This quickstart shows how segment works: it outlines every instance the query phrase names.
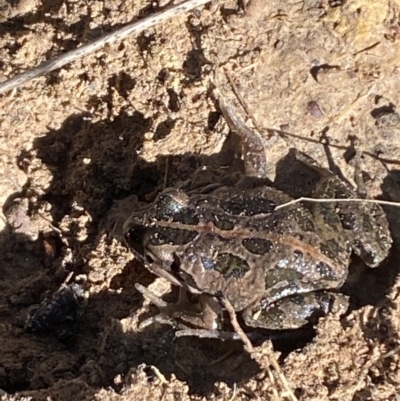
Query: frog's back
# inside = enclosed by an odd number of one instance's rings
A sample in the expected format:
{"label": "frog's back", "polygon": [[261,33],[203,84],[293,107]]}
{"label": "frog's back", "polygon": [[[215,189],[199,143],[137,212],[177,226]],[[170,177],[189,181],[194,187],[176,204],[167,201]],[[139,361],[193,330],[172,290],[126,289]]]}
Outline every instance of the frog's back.
{"label": "frog's back", "polygon": [[265,187],[243,190],[231,187],[219,188],[209,195],[196,195],[191,198],[189,204],[199,221],[198,236],[179,253],[181,269],[195,286],[203,291],[213,294],[221,292],[230,300],[238,311],[260,297],[266,298],[271,302],[289,295],[323,289],[340,287],[346,278],[349,249],[345,244],[340,245],[334,241],[323,242],[310,212],[299,203],[275,211],[277,205],[290,201],[290,197],[272,188]]}

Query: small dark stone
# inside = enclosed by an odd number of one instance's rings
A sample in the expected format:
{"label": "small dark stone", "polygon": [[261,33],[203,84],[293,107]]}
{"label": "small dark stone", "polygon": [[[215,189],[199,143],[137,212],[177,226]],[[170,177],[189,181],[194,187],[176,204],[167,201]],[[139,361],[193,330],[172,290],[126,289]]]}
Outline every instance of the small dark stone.
{"label": "small dark stone", "polygon": [[53,333],[61,341],[66,342],[75,337],[76,331],[76,321],[81,312],[80,307],[82,299],[83,289],[79,284],[73,283],[55,292],[51,298],[44,299],[40,305],[29,313],[26,324],[26,330],[36,333]]}
{"label": "small dark stone", "polygon": [[320,118],[324,116],[324,115],[320,107],[317,102],[313,101],[310,101],[307,105],[307,110],[313,117]]}
{"label": "small dark stone", "polygon": [[341,6],[345,3],[345,0],[328,0],[328,2],[329,6],[333,8]]}

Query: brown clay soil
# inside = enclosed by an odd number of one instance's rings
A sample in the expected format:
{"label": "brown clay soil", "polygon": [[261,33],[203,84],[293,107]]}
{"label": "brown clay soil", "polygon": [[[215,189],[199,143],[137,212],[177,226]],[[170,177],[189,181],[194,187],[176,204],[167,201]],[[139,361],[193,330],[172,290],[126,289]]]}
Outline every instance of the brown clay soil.
{"label": "brown clay soil", "polygon": [[[165,176],[169,187],[188,182],[199,167],[232,162],[226,148],[228,129],[216,103],[215,87],[234,103],[231,85],[224,70],[228,72],[266,136],[270,127],[283,130],[287,135],[275,135],[268,150],[269,178],[293,197],[308,193],[311,180],[294,164],[291,149],[299,148],[353,183],[355,149],[363,150],[362,166],[368,197],[400,202],[400,118],[395,112],[400,103],[400,0],[306,0],[297,2],[253,0],[249,3],[235,0],[215,0],[208,5],[119,42],[108,44],[104,49],[0,96],[0,231],[0,387],[3,400],[285,400],[400,400],[400,283],[398,279],[400,252],[400,208],[385,207],[395,244],[388,260],[377,269],[367,269],[354,257],[345,290],[350,296],[350,312],[342,318],[331,314],[300,334],[286,333],[271,342],[266,338],[258,344],[258,358],[250,358],[239,342],[191,337],[176,338],[172,327],[159,325],[139,330],[138,322],[158,312],[133,286],[137,282],[163,293],[167,284],[144,270],[113,232],[114,222],[123,220],[138,198],[143,202],[162,188]],[[0,0],[0,82],[138,18],[145,17],[164,7],[167,1],[131,0]],[[64,333],[27,331],[27,317],[44,299],[52,297],[72,271],[69,282],[79,283],[84,290],[79,313]],[[279,361],[280,370],[267,368],[273,357]]]}

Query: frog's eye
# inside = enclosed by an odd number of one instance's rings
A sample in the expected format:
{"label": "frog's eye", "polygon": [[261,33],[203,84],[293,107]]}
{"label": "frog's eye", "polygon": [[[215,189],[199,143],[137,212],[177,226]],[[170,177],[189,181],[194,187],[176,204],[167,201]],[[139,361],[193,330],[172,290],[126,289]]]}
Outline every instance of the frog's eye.
{"label": "frog's eye", "polygon": [[169,213],[173,215],[173,214],[178,213],[183,209],[186,207],[185,202],[182,202],[178,197],[178,199],[174,196],[171,194],[167,193],[163,193],[158,196],[158,197],[155,203],[156,209],[160,212]]}
{"label": "frog's eye", "polygon": [[138,254],[143,257],[145,252],[144,247],[144,239],[146,235],[147,229],[142,225],[135,225],[130,227],[128,231],[127,230],[124,236],[125,236],[125,240],[127,244],[132,250]]}
{"label": "frog's eye", "polygon": [[191,225],[195,225],[199,223],[199,217],[197,216],[195,210],[187,203],[189,202],[186,194],[181,193],[176,191],[173,193],[165,193],[160,194],[156,201],[154,205],[155,217],[157,220],[178,222],[184,224]]}

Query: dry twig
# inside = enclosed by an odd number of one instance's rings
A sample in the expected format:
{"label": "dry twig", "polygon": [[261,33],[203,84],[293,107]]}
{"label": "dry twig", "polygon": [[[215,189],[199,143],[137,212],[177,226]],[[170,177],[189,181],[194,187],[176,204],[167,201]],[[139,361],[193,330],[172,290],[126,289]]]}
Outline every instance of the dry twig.
{"label": "dry twig", "polygon": [[249,339],[237,321],[236,312],[234,308],[228,299],[222,296],[221,301],[221,302],[228,312],[230,317],[230,321],[235,332],[243,342],[245,350],[250,354],[253,352],[253,347]]}
{"label": "dry twig", "polygon": [[278,205],[275,209],[276,210],[284,208],[300,202],[323,203],[339,202],[346,203],[354,202],[359,203],[372,203],[389,206],[400,207],[400,203],[398,202],[379,200],[374,199],[352,198],[321,198],[299,197],[301,198],[294,199],[286,203]]}
{"label": "dry twig", "polygon": [[230,84],[235,95],[246,113],[251,119],[255,127],[258,131],[260,134],[262,131],[261,127],[258,123],[243,97],[240,92],[231,75],[227,69],[224,69],[224,72]]}
{"label": "dry twig", "polygon": [[12,78],[0,84],[0,94],[4,93],[28,82],[38,77],[54,70],[62,67],[82,57],[95,52],[104,47],[105,44],[121,40],[134,33],[138,33],[168,19],[184,13],[212,1],[210,0],[188,0],[186,2],[171,6],[148,17],[131,23],[113,32],[104,35],[93,42],[85,45],[47,61],[36,67]]}

